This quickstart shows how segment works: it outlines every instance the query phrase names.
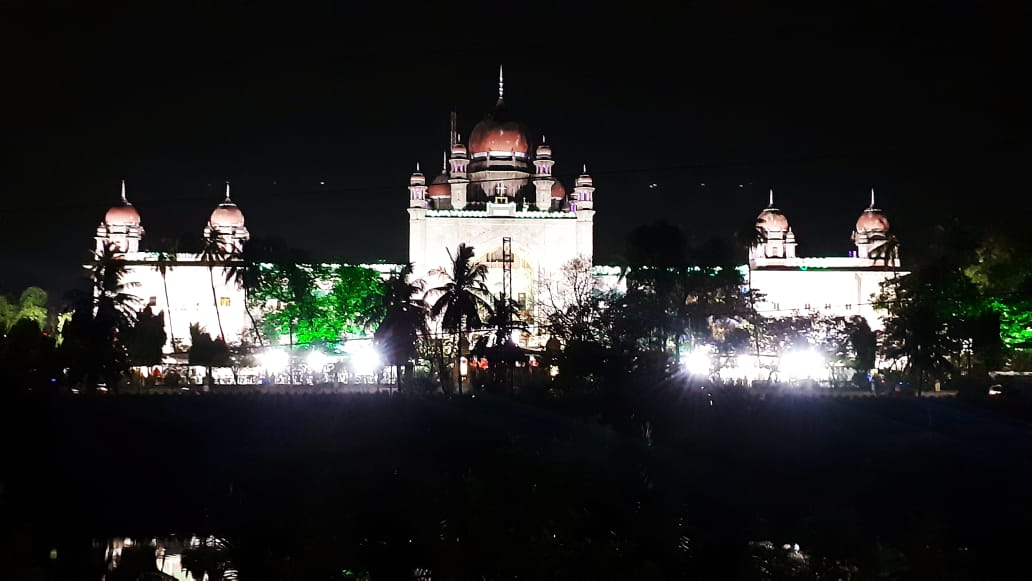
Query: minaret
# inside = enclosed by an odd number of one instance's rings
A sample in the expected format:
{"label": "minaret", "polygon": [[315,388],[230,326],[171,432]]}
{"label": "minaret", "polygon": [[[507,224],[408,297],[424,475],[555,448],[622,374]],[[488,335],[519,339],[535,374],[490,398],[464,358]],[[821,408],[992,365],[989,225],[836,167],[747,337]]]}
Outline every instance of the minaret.
{"label": "minaret", "polygon": [[[855,225],[851,238],[857,247],[857,257],[863,259],[877,259],[887,262],[898,261],[898,252],[896,248],[884,246],[891,239],[889,221],[882,211],[875,206],[874,188],[871,188],[869,205],[862,213]],[[892,253],[889,257],[884,256],[885,252]]]}
{"label": "minaret", "polygon": [[795,235],[791,227],[789,227],[786,235],[784,247],[785,247],[785,258],[796,258],[796,250],[797,244]]}
{"label": "minaret", "polygon": [[535,206],[540,211],[547,211],[551,208],[552,200],[552,188],[555,182],[552,176],[552,170],[554,163],[550,146],[548,145],[544,136],[542,136],[542,142],[536,149],[534,158],[535,174],[533,181],[535,188]]}
{"label": "minaret", "polygon": [[576,210],[593,210],[593,194],[594,190],[592,178],[586,171],[586,163],[582,167],[582,173],[576,178],[574,190],[572,194],[571,209]]}
{"label": "minaret", "polygon": [[449,163],[450,167],[449,178],[449,182],[451,189],[451,207],[457,209],[463,209],[466,205],[468,185],[469,183],[467,171],[469,160],[467,153],[467,148],[461,143],[461,134],[455,133],[455,142],[451,145]]}
{"label": "minaret", "polygon": [[105,246],[109,244],[113,245],[117,251],[125,253],[138,252],[140,241],[144,233],[141,223],[139,213],[127,198],[124,178],[121,183],[121,193],[119,203],[108,210],[104,219],[98,227],[95,236],[97,252],[103,252]]}
{"label": "minaret", "polygon": [[593,181],[586,169],[586,163],[582,167],[582,173],[576,178],[574,190],[571,196],[570,210],[575,212],[577,220],[577,255],[591,262],[593,251],[593,219],[595,212],[593,208],[593,194],[594,190]]}
{"label": "minaret", "polygon": [[794,258],[796,246],[795,235],[792,231],[786,216],[774,205],[773,188],[769,190],[768,206],[757,216],[756,227],[762,230],[766,239],[762,244],[756,244],[751,252],[751,256],[757,260],[761,265],[766,265],[767,259],[779,259]]}
{"label": "minaret", "polygon": [[450,114],[449,148],[454,147],[455,144],[458,143],[457,124],[457,114],[454,110]]}
{"label": "minaret", "polygon": [[427,189],[425,176],[420,172],[420,164],[417,162],[415,171],[411,174],[409,187],[410,197],[410,207],[422,208],[426,208],[426,197]]}
{"label": "minaret", "polygon": [[500,107],[504,105],[504,88],[503,67],[501,64],[499,68],[498,99],[495,107]]}
{"label": "minaret", "polygon": [[421,266],[425,264],[427,229],[426,215],[427,211],[427,189],[425,176],[420,172],[420,167],[417,162],[415,173],[411,174],[409,187],[410,197],[410,204],[407,210],[410,216],[409,251],[409,261]]}
{"label": "minaret", "polygon": [[249,239],[249,232],[245,225],[243,213],[230,197],[230,184],[227,179],[224,199],[213,211],[203,231],[205,240],[213,234],[218,237],[223,251],[233,253],[242,251],[244,243]]}

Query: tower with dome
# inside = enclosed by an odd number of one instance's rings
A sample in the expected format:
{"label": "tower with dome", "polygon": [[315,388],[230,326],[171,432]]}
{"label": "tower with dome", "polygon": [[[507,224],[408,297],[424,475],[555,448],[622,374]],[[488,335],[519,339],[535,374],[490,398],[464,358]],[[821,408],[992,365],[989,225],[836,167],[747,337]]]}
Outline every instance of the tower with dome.
{"label": "tower with dome", "polygon": [[[232,280],[227,281],[227,263],[210,266],[199,254],[183,252],[162,253],[140,249],[144,232],[140,213],[128,199],[123,180],[121,199],[106,212],[96,231],[95,248],[99,254],[108,245],[114,250],[117,258],[124,260],[126,273],[123,280],[129,293],[140,299],[139,308],[149,307],[156,313],[164,313],[167,339],[165,353],[181,352],[190,342],[189,325],[198,324],[213,337],[219,337],[219,319],[228,344],[239,343],[249,332],[249,319],[246,313],[244,291]],[[241,250],[250,235],[245,223],[243,212],[230,197],[230,188],[227,182],[224,198],[212,211],[201,231],[206,240],[214,240],[223,254],[230,257]],[[180,345],[172,345],[173,336]],[[164,272],[158,267],[165,264]]]}
{"label": "tower with dome", "polygon": [[409,261],[413,263],[415,277],[432,278],[431,272],[450,263],[449,255],[462,243],[474,247],[476,260],[489,266],[488,288],[497,295],[502,289],[502,239],[511,240],[512,288],[510,296],[528,308],[532,305],[536,289],[550,277],[556,276],[563,265],[576,257],[591,262],[593,251],[594,184],[585,164],[569,191],[552,172],[556,164],[552,149],[543,135],[531,138],[525,126],[512,115],[504,99],[504,81],[500,68],[497,100],[493,109],[471,129],[467,144],[453,127],[440,173],[428,183],[418,164],[409,181]]}
{"label": "tower with dome", "polygon": [[773,318],[816,315],[849,317],[862,315],[874,329],[881,328],[881,320],[871,304],[883,280],[905,274],[900,269],[899,249],[884,212],[876,207],[873,188],[869,206],[862,211],[853,228],[851,239],[856,248],[846,256],[830,257],[801,257],[796,254],[796,236],[785,213],[774,204],[774,192],[770,192],[768,204],[756,217],[756,226],[763,236],[750,249],[748,266],[751,288],[762,294],[762,299],[755,304],[760,315]]}

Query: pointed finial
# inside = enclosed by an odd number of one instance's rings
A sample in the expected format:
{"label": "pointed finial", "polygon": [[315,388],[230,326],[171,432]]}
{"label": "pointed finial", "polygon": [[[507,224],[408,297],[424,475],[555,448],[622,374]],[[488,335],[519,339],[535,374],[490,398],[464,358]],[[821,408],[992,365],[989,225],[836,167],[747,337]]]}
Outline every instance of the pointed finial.
{"label": "pointed finial", "polygon": [[582,172],[583,174],[587,174],[586,166],[586,162],[585,164],[582,164]]}
{"label": "pointed finial", "polygon": [[773,194],[773,190],[774,189],[770,188],[769,193],[769,207],[773,208],[774,207]]}
{"label": "pointed finial", "polygon": [[875,206],[875,194],[873,186],[871,189],[870,196],[870,205],[869,207],[873,209]]}
{"label": "pointed finial", "polygon": [[446,173],[447,171],[447,152],[442,152],[442,173]]}
{"label": "pointed finial", "polygon": [[121,186],[121,200],[123,204],[128,204],[126,193],[125,179],[122,179]]}
{"label": "pointed finial", "polygon": [[421,170],[420,166],[420,162],[417,161],[416,166],[416,173],[420,173]]}
{"label": "pointed finial", "polygon": [[229,180],[226,180],[226,190],[224,203],[231,203],[230,192],[230,184]]}
{"label": "pointed finial", "polygon": [[501,64],[499,67],[498,99],[498,102],[500,105],[503,101],[504,86],[503,77],[503,67]]}
{"label": "pointed finial", "polygon": [[547,142],[546,138],[544,134],[542,134],[542,144],[546,144]]}

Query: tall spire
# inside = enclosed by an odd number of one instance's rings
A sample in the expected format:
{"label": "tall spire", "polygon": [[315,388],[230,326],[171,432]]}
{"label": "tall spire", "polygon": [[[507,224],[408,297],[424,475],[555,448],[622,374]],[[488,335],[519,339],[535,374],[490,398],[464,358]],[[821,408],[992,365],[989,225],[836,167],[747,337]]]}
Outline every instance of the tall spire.
{"label": "tall spire", "polygon": [[454,146],[458,142],[457,125],[457,112],[453,110],[450,114],[450,118],[449,147]]}
{"label": "tall spire", "polygon": [[873,186],[871,189],[870,196],[870,206],[869,206],[872,210],[875,206],[875,194]]}
{"label": "tall spire", "polygon": [[504,87],[503,74],[503,67],[501,64],[499,67],[498,98],[497,104],[499,105],[503,104]]}
{"label": "tall spire", "polygon": [[229,180],[226,180],[226,186],[225,199],[223,203],[232,203],[230,196],[230,184]]}
{"label": "tall spire", "polygon": [[774,207],[773,194],[773,190],[774,189],[770,188],[769,193],[769,203],[768,207],[772,208]]}
{"label": "tall spire", "polygon": [[125,179],[122,179],[121,186],[121,200],[123,204],[127,205],[129,204],[127,199],[126,192]]}

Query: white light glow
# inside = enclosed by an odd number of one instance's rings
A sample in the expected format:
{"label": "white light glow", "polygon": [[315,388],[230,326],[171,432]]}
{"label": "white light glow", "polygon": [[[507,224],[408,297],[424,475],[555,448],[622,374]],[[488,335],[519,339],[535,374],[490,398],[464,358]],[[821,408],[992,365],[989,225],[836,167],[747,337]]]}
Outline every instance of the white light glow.
{"label": "white light glow", "polygon": [[362,343],[353,347],[350,351],[352,367],[355,373],[361,376],[365,376],[374,375],[382,366],[381,360],[379,354],[373,346],[369,343]]}
{"label": "white light glow", "polygon": [[322,371],[326,365],[329,359],[325,353],[317,350],[312,350],[308,356],[307,361],[309,369],[313,371]]}
{"label": "white light glow", "polygon": [[281,350],[274,349],[265,351],[260,357],[261,364],[264,369],[271,373],[278,373],[286,369],[289,363],[289,357],[287,353]]}
{"label": "white light glow", "polygon": [[785,379],[793,380],[804,379],[820,379],[826,375],[826,368],[824,358],[813,349],[802,351],[791,351],[782,355],[780,362],[779,369]]}
{"label": "white light glow", "polygon": [[738,380],[753,381],[760,378],[761,369],[757,364],[755,357],[738,356],[734,364],[721,368],[719,372],[721,380]]}
{"label": "white light glow", "polygon": [[688,373],[692,375],[709,375],[711,368],[711,360],[710,356],[707,352],[697,349],[681,357],[681,363]]}

